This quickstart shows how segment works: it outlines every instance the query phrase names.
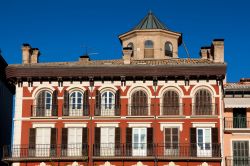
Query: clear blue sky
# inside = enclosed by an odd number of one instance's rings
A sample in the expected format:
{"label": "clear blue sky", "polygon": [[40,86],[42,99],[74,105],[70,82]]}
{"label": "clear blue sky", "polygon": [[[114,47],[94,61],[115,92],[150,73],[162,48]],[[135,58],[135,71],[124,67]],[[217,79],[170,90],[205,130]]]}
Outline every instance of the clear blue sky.
{"label": "clear blue sky", "polygon": [[[249,51],[250,45],[250,1],[246,0],[145,0],[52,0],[0,0],[0,46],[3,56],[9,64],[21,63],[21,47],[22,43],[29,43],[33,47],[39,48],[42,54],[40,57],[40,62],[69,61],[76,61],[80,55],[84,54],[84,45],[90,47],[89,53],[99,53],[91,55],[91,59],[120,59],[122,54],[120,43],[117,36],[133,28],[150,10],[171,30],[183,33],[183,37],[186,44],[192,57],[197,59],[200,47],[209,45],[214,38],[225,38],[225,59],[228,65],[227,76],[229,82],[237,81],[242,77],[250,77],[250,55]],[[179,57],[187,57],[182,46],[179,49]]]}

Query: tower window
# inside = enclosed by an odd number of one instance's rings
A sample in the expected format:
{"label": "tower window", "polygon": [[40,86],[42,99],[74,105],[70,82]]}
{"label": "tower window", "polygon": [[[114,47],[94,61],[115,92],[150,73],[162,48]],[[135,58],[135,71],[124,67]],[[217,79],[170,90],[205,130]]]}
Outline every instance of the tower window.
{"label": "tower window", "polygon": [[146,42],[145,40],[144,47],[144,57],[147,58],[153,58],[154,56],[154,45],[152,41],[151,40],[147,40]]}
{"label": "tower window", "polygon": [[168,42],[166,42],[165,45],[165,56],[172,57],[173,57],[173,48],[172,43]]}
{"label": "tower window", "polygon": [[134,53],[134,45],[131,41],[127,46],[129,48],[131,48],[132,52],[131,57],[133,57]]}

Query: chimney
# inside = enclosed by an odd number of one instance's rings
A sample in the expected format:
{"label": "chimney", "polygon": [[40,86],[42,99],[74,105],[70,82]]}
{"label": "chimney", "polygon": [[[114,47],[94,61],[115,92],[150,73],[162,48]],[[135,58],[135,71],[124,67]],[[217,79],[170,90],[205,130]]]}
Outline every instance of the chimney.
{"label": "chimney", "polygon": [[32,51],[31,60],[31,64],[39,63],[38,62],[38,58],[40,54],[40,52],[38,48],[33,48]]}
{"label": "chimney", "polygon": [[89,56],[86,54],[81,56],[80,55],[79,61],[85,63],[85,62],[89,62],[90,60]]}
{"label": "chimney", "polygon": [[212,43],[212,51],[214,59],[214,62],[219,62],[223,63],[224,61],[224,39],[214,39]]}
{"label": "chimney", "polygon": [[31,46],[28,44],[24,43],[22,46],[22,63],[25,64],[29,64],[31,61]]}
{"label": "chimney", "polygon": [[211,47],[201,47],[200,51],[200,55],[201,59],[210,59],[211,57]]}
{"label": "chimney", "polygon": [[123,50],[123,56],[124,64],[130,64],[131,58],[132,53],[133,51],[131,47],[124,47]]}

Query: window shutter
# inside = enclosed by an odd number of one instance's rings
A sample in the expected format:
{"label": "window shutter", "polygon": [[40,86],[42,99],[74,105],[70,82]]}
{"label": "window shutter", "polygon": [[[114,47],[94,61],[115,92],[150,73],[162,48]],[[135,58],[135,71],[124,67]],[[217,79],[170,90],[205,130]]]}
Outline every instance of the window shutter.
{"label": "window shutter", "polygon": [[90,91],[86,90],[83,96],[83,116],[88,116],[89,114],[89,92]]}
{"label": "window shutter", "polygon": [[88,128],[84,127],[86,128],[82,128],[82,154],[83,156],[87,156],[88,154]]}
{"label": "window shutter", "polygon": [[100,142],[101,128],[97,127],[95,127],[95,138],[94,153],[95,156],[100,156]]}
{"label": "window shutter", "polygon": [[119,128],[115,128],[115,155],[117,156],[121,156],[121,137],[119,136],[121,136],[120,132],[120,128],[118,127]]}
{"label": "window shutter", "polygon": [[212,156],[215,157],[220,157],[220,145],[218,143],[218,128],[212,128]]}
{"label": "window shutter", "polygon": [[58,97],[57,99],[58,95],[58,90],[54,90],[52,96],[53,96],[52,101],[52,116],[58,116]]}
{"label": "window shutter", "polygon": [[196,128],[190,128],[190,141],[191,145],[190,146],[190,150],[191,156],[196,157],[197,155],[197,147],[196,132]]}
{"label": "window shutter", "polygon": [[147,154],[148,156],[152,156],[154,154],[153,143],[153,128],[147,128]]}
{"label": "window shutter", "polygon": [[36,116],[45,116],[45,91],[43,91],[39,93],[37,100],[35,109],[36,111]]}
{"label": "window shutter", "polygon": [[115,114],[116,116],[120,116],[120,104],[121,106],[120,99],[120,90],[117,90],[115,96],[115,106],[116,110],[115,108]]}
{"label": "window shutter", "polygon": [[55,128],[51,128],[51,142],[50,140],[51,144],[50,147],[51,145],[51,152],[50,150],[51,156],[56,156],[56,152],[57,142],[57,129]]}
{"label": "window shutter", "polygon": [[29,156],[35,156],[35,152],[36,142],[36,128],[30,128],[29,133]]}
{"label": "window shutter", "polygon": [[96,90],[96,98],[95,96],[96,104],[96,108],[95,106],[96,110],[95,108],[95,114],[96,116],[100,116],[101,110],[100,111],[101,105],[101,95],[99,91],[100,90]]}
{"label": "window shutter", "polygon": [[63,116],[69,116],[69,94],[67,90],[65,90],[64,93],[64,103]]}
{"label": "window shutter", "polygon": [[171,146],[171,128],[165,128],[165,148],[170,148]]}
{"label": "window shutter", "polygon": [[126,128],[126,151],[127,155],[126,153],[127,156],[132,156],[132,128]]}
{"label": "window shutter", "polygon": [[62,156],[67,156],[67,151],[68,137],[68,128],[62,128],[62,139],[61,143],[62,143],[61,147],[62,151]]}

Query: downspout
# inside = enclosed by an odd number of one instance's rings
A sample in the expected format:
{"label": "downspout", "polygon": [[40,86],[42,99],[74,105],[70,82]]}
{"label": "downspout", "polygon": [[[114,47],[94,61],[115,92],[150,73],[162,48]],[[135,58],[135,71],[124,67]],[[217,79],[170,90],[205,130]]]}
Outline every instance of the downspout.
{"label": "downspout", "polygon": [[219,91],[220,95],[218,96],[221,96],[220,101],[220,132],[221,148],[221,155],[222,159],[221,162],[221,166],[224,166],[225,162],[224,153],[224,130],[223,132],[224,126],[224,122],[223,124],[224,116],[224,91],[223,82],[221,79],[219,83],[220,83],[219,89],[220,87]]}
{"label": "downspout", "polygon": [[[154,146],[155,141],[156,142],[155,137],[156,139],[155,134],[156,136],[156,131],[155,131],[156,127],[155,127],[157,123],[156,120],[156,109],[154,105],[154,126],[155,130],[154,128],[153,133],[154,131],[153,136],[153,144]],[[154,92],[155,92],[154,95],[155,93],[154,97],[155,101],[154,99],[155,103],[153,104],[156,104],[156,94],[157,80],[153,80]],[[154,159],[155,157],[154,161],[155,159],[154,166],[155,166],[159,165],[156,163],[158,162],[157,159],[157,154],[155,150],[154,153]],[[156,147],[153,146],[153,147],[154,149],[158,147],[156,143],[156,146]]]}

